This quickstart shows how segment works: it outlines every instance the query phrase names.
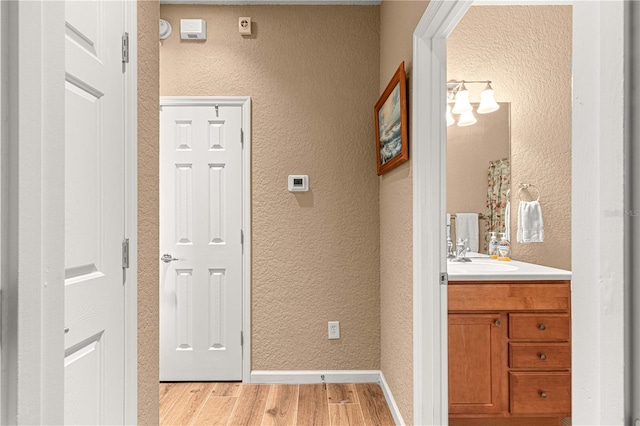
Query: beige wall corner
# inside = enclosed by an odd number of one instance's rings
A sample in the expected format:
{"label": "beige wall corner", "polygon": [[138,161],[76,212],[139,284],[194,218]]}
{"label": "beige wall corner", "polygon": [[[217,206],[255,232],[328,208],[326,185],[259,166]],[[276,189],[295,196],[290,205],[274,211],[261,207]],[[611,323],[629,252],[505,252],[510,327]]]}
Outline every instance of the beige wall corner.
{"label": "beige wall corner", "polygon": [[[161,45],[161,95],[170,96],[252,96],[252,370],[379,369],[380,356],[379,283],[379,206],[373,135],[373,108],[378,96],[379,74],[379,6],[217,6],[163,5],[160,13],[177,29],[183,17],[206,19],[208,26],[207,40],[203,42],[181,41],[177,31]],[[286,184],[288,174],[309,174],[310,192],[302,194],[289,193]],[[237,29],[239,16],[251,16],[254,35],[242,38]],[[328,320],[341,321],[341,339],[329,341],[327,335]]]}
{"label": "beige wall corner", "polygon": [[159,425],[158,391],[159,375],[158,361],[159,345],[159,301],[158,297],[159,267],[159,248],[158,231],[159,209],[158,199],[159,195],[158,181],[159,153],[159,45],[158,40],[159,28],[159,2],[155,0],[139,0],[138,5],[138,266],[138,423],[142,425]]}
{"label": "beige wall corner", "polygon": [[[511,231],[512,258],[518,260],[565,269],[571,269],[571,147],[572,81],[571,67],[572,49],[572,6],[472,6],[447,40],[447,55],[448,79],[461,80],[491,80],[498,102],[511,102]],[[541,243],[520,244],[516,242],[518,198],[519,183],[533,183],[539,188],[545,228],[545,241]],[[472,101],[479,98],[478,92],[483,88],[477,87],[478,93],[471,91]]]}
{"label": "beige wall corner", "polygon": [[[381,331],[381,369],[387,381],[406,424],[413,424],[413,322],[412,221],[412,179],[411,160],[384,175],[380,179],[380,309]],[[401,62],[405,61],[406,70],[409,88],[407,101],[410,115],[411,105],[413,32],[428,5],[427,1],[385,1],[381,3],[380,18],[380,79],[379,94],[383,91],[391,77]]]}

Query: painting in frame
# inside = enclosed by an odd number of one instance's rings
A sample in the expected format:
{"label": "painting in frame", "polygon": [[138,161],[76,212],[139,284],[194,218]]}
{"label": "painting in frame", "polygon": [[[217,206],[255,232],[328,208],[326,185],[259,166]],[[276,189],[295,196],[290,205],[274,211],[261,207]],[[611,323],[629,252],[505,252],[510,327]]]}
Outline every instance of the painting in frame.
{"label": "painting in frame", "polygon": [[374,109],[375,113],[377,161],[377,172],[379,176],[387,172],[405,162],[409,159],[408,144],[408,134],[406,88],[406,79],[404,62],[402,62],[376,104]]}

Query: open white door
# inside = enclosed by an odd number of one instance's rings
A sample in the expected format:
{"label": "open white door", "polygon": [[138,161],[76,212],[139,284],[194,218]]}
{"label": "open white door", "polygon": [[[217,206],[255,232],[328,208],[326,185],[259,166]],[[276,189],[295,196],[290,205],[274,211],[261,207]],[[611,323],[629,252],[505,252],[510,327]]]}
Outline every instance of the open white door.
{"label": "open white door", "polygon": [[124,80],[122,56],[124,5],[121,0],[98,0],[94,1],[65,1],[66,34],[65,151],[65,397],[64,424],[124,424],[124,298],[122,248],[124,233],[124,157],[125,153]]}
{"label": "open white door", "polygon": [[219,105],[161,105],[160,156],[160,247],[163,258],[160,267],[160,380],[165,381],[242,380],[242,268],[243,264],[242,159],[242,131],[243,113],[241,105],[225,105],[222,101]]}

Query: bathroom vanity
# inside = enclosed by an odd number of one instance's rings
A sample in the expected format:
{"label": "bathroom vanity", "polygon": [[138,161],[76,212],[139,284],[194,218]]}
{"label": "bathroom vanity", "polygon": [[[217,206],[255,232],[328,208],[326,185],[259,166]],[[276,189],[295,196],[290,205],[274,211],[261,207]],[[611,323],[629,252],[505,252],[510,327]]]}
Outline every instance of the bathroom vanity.
{"label": "bathroom vanity", "polygon": [[571,272],[519,262],[501,262],[488,258],[475,258],[467,264],[449,264],[448,309],[448,341],[449,413],[451,425],[500,424],[557,425],[561,424],[561,418],[571,416]]}

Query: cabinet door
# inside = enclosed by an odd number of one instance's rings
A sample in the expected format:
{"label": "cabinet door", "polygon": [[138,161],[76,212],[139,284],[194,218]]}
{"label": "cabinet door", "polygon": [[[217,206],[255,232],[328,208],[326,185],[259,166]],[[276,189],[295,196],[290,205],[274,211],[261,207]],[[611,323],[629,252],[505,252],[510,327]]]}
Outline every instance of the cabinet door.
{"label": "cabinet door", "polygon": [[450,414],[472,414],[499,413],[505,411],[503,400],[505,390],[504,385],[506,374],[506,315],[482,313],[484,314],[449,314],[448,321],[449,326],[448,335],[449,410]]}

